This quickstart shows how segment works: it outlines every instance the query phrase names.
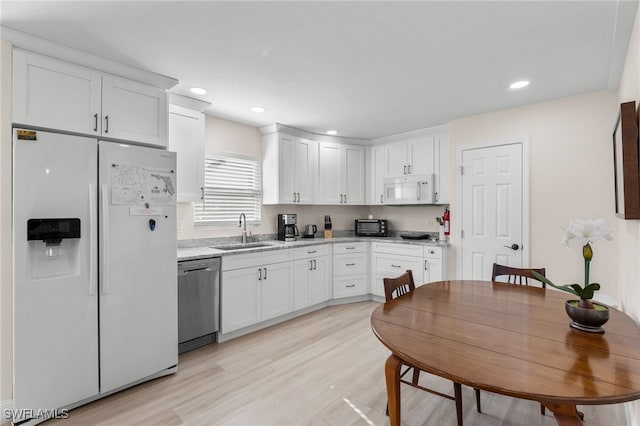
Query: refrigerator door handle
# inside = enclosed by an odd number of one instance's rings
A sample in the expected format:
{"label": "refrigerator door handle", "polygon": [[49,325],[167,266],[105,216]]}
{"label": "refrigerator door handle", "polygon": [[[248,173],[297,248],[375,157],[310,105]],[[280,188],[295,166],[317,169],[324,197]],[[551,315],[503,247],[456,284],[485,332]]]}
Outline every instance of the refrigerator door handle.
{"label": "refrigerator door handle", "polygon": [[108,201],[108,185],[102,185],[101,204],[102,209],[101,210],[102,226],[103,230],[101,238],[102,246],[102,263],[101,267],[102,277],[100,285],[101,287],[101,294],[107,294],[108,290],[109,276],[108,277],[109,265],[109,242],[107,225],[108,221],[109,204]]}
{"label": "refrigerator door handle", "polygon": [[89,229],[89,248],[90,246],[89,255],[89,295],[94,296],[97,291],[96,286],[97,282],[96,275],[96,262],[97,258],[96,253],[96,249],[97,245],[95,240],[94,229],[95,224],[97,224],[95,207],[96,197],[95,189],[93,184],[89,184],[89,221],[88,225]]}

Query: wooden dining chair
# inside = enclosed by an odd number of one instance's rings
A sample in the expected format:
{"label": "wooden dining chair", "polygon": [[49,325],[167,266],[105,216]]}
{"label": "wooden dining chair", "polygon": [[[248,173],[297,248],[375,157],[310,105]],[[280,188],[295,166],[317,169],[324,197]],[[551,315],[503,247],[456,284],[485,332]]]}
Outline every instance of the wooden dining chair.
{"label": "wooden dining chair", "polygon": [[[493,266],[492,277],[492,281],[496,281],[496,277],[503,276],[507,276],[507,282],[511,284],[525,285],[529,286],[529,278],[541,284],[542,288],[546,288],[546,284],[535,277],[532,273],[534,271],[545,277],[545,268],[517,268],[494,263]],[[540,409],[541,414],[545,416],[545,406],[541,404]]]}
{"label": "wooden dining chair", "polygon": [[529,279],[535,280],[541,284],[542,288],[546,288],[546,284],[535,277],[532,273],[534,271],[545,277],[545,268],[517,268],[494,263],[493,266],[492,277],[492,281],[496,281],[496,277],[503,276],[507,276],[507,282],[512,284],[529,285]]}
{"label": "wooden dining chair", "polygon": [[[442,393],[419,385],[419,378],[421,370],[414,366],[403,362],[403,366],[407,367],[400,375],[400,382],[430,393],[455,401],[458,426],[462,426],[462,409],[461,386],[459,383],[453,382],[454,388],[454,396]],[[415,290],[415,284],[411,270],[408,270],[397,278],[384,278],[383,281],[385,293],[385,303],[394,299],[405,295]],[[481,413],[480,398],[480,392],[475,388],[477,411]],[[413,369],[412,380],[410,381],[404,380],[403,377]],[[388,415],[388,403],[386,414]]]}

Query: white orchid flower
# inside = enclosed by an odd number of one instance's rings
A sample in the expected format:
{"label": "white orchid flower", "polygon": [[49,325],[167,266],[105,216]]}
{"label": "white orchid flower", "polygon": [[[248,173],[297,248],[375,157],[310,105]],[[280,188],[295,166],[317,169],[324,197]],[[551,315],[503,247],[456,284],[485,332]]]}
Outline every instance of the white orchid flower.
{"label": "white orchid flower", "polygon": [[584,246],[600,240],[612,240],[612,231],[606,227],[604,219],[575,219],[570,222],[569,226],[565,229],[565,234],[561,243],[567,247],[574,241],[580,246]]}

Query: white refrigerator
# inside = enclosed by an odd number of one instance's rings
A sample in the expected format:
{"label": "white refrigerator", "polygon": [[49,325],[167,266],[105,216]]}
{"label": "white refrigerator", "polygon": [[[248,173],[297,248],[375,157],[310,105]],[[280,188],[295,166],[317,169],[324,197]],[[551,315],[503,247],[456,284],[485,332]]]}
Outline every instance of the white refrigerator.
{"label": "white refrigerator", "polygon": [[178,361],[177,326],[176,199],[176,158],[174,152],[43,131],[14,129],[13,151],[14,371],[13,408],[27,416],[36,417],[46,411],[75,406],[145,380],[174,372]]}

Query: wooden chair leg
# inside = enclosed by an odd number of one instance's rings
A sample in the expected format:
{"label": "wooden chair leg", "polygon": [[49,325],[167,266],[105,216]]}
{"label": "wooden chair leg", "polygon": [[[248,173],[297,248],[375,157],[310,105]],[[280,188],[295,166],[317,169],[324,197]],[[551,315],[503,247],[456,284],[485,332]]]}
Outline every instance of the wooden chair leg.
{"label": "wooden chair leg", "polygon": [[415,385],[417,385],[419,381],[420,370],[414,367],[413,370],[413,374],[412,383]]}
{"label": "wooden chair leg", "polygon": [[482,414],[481,407],[480,390],[475,388],[473,389],[475,390],[476,402],[477,412]]}
{"label": "wooden chair leg", "polygon": [[463,426],[462,413],[462,403],[461,388],[461,384],[457,383],[454,382],[454,392],[456,409],[457,419],[457,425],[459,426]]}

